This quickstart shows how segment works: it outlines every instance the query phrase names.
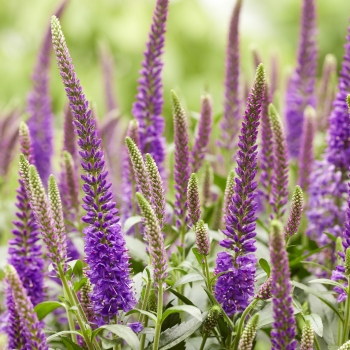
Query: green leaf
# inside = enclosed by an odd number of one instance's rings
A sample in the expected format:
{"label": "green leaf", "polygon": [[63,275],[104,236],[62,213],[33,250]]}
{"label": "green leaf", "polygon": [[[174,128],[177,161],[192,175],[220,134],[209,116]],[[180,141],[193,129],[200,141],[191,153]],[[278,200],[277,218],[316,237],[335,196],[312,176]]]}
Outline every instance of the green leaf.
{"label": "green leaf", "polygon": [[340,283],[329,279],[315,279],[307,282],[310,283],[317,283],[321,284],[337,286],[341,288],[345,291],[346,291],[346,287]]}
{"label": "green leaf", "polygon": [[84,286],[88,279],[89,278],[83,277],[85,278],[81,278],[77,283],[76,281],[73,285],[75,293],[76,292],[78,292],[82,287],[83,286]]}
{"label": "green leaf", "polygon": [[341,314],[339,312],[336,306],[333,305],[329,300],[325,299],[323,295],[312,289],[301,283],[299,283],[295,281],[291,281],[291,284],[300,289],[304,290],[304,291],[313,295],[319,299],[330,308],[332,309],[334,313],[338,316],[341,321],[343,322],[343,318]]}
{"label": "green leaf", "polygon": [[204,255],[200,253],[199,254],[198,248],[194,247],[196,248],[192,248],[192,252],[193,252],[196,258],[198,263],[200,264],[198,265],[203,265],[204,261]]}
{"label": "green leaf", "polygon": [[168,316],[173,313],[184,312],[188,313],[199,320],[200,321],[202,321],[202,316],[201,312],[197,307],[189,305],[180,305],[172,307],[169,308],[163,313],[161,322],[163,322],[166,318]]}
{"label": "green leaf", "polygon": [[128,316],[135,313],[140,313],[147,316],[151,319],[152,319],[156,324],[157,320],[156,316],[152,313],[144,310],[138,309],[133,309],[131,310],[124,315],[127,316]]}
{"label": "green leaf", "polygon": [[73,273],[75,277],[79,280],[81,280],[83,276],[83,264],[81,260],[76,260],[76,262],[73,267]]}
{"label": "green leaf", "polygon": [[298,264],[302,261],[307,259],[309,257],[319,252],[320,252],[326,248],[331,247],[332,243],[330,243],[324,246],[311,251],[308,254],[300,256],[290,262],[290,267],[292,267]]}
{"label": "green leaf", "polygon": [[71,340],[70,338],[66,337],[61,337],[62,341],[66,347],[67,349],[68,350],[83,350],[83,348],[82,348]]}
{"label": "green leaf", "polygon": [[40,303],[35,306],[34,310],[37,314],[39,320],[41,320],[45,317],[50,313],[60,307],[64,307],[65,309],[65,305],[62,303],[55,301],[46,301],[41,303]]}
{"label": "green leaf", "polygon": [[[160,341],[158,349],[161,350],[166,350],[170,349],[176,345],[180,343],[189,337],[197,330],[198,330],[202,323],[203,322],[196,319],[197,318],[193,318],[188,321],[169,329],[162,333],[160,337]],[[153,350],[153,343],[146,348],[146,350]]]}
{"label": "green leaf", "polygon": [[176,282],[173,287],[174,289],[181,285],[183,285],[191,282],[203,280],[203,278],[200,274],[196,273],[190,273],[182,277],[178,280]]}
{"label": "green leaf", "polygon": [[262,220],[258,218],[256,221],[258,225],[262,228],[268,233],[270,232],[269,228],[264,224]]}
{"label": "green leaf", "polygon": [[313,265],[318,267],[326,271],[327,271],[327,274],[328,272],[330,276],[332,272],[332,271],[326,267],[322,265],[312,261],[302,261],[299,263]]}
{"label": "green leaf", "polygon": [[259,261],[259,263],[261,267],[266,273],[269,278],[270,276],[271,269],[268,262],[263,258],[262,257]]}
{"label": "green leaf", "polygon": [[149,261],[148,253],[147,255],[146,251],[146,245],[138,239],[130,235],[125,235],[125,237],[126,245],[129,251],[130,256],[135,260],[145,262],[147,265]]}
{"label": "green leaf", "polygon": [[140,342],[136,334],[128,327],[124,325],[114,324],[112,325],[105,325],[100,327],[94,331],[92,335],[92,339],[101,331],[105,329],[121,338],[125,340],[131,348],[132,349],[138,350],[140,347]]}
{"label": "green leaf", "polygon": [[142,221],[142,217],[140,216],[131,216],[126,220],[124,224],[123,229],[124,232],[128,232],[131,228]]}
{"label": "green leaf", "polygon": [[167,289],[173,294],[179,298],[184,304],[189,305],[195,306],[190,300],[183,295],[177,291],[171,288]]}
{"label": "green leaf", "polygon": [[63,331],[56,333],[50,336],[45,340],[48,342],[49,342],[54,339],[54,338],[59,337],[62,335],[75,334],[81,336],[81,333],[77,331]]}
{"label": "green leaf", "polygon": [[309,320],[314,332],[321,337],[323,337],[323,323],[321,317],[317,314],[313,313],[309,315],[304,316],[306,320]]}

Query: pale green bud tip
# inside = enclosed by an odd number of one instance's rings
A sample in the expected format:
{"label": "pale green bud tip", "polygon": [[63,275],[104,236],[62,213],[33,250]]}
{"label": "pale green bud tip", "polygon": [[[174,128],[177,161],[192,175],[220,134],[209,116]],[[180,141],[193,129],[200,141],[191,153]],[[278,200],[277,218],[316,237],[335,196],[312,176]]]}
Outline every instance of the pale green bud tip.
{"label": "pale green bud tip", "polygon": [[350,109],[350,94],[348,94],[347,97],[346,101],[347,101],[348,108]]}
{"label": "pale green bud tip", "polygon": [[20,170],[22,173],[26,170],[29,171],[30,164],[29,163],[25,156],[22,154],[20,154],[19,158],[19,162]]}
{"label": "pale green bud tip", "polygon": [[274,123],[277,123],[279,120],[279,116],[277,110],[273,104],[271,102],[268,107],[268,112],[270,120]]}
{"label": "pale green bud tip", "polygon": [[11,265],[6,265],[4,269],[5,271],[6,276],[15,275],[16,273],[16,272],[15,268]]}
{"label": "pale green bud tip", "polygon": [[252,317],[249,321],[243,332],[243,333],[240,339],[239,346],[238,348],[241,350],[251,350],[256,333],[257,326],[259,318],[259,317],[258,313],[252,316]]}
{"label": "pale green bud tip", "polygon": [[59,20],[54,14],[51,18],[51,24],[52,32],[56,32],[61,30],[61,28]]}
{"label": "pale green bud tip", "polygon": [[309,320],[307,320],[303,328],[302,333],[302,337],[301,341],[300,350],[306,350],[313,349],[314,341],[314,334],[313,329],[311,325]]}
{"label": "pale green bud tip", "polygon": [[72,155],[67,151],[65,149],[63,152],[63,158],[66,163],[73,163],[73,159]]}
{"label": "pale green bud tip", "polygon": [[348,341],[342,345],[339,349],[340,350],[350,350],[350,341]]}
{"label": "pale green bud tip", "polygon": [[277,236],[282,235],[283,230],[283,226],[281,222],[278,220],[272,220],[270,225],[271,227],[271,232],[272,236]]}
{"label": "pale green bud tip", "polygon": [[26,123],[22,121],[21,121],[19,125],[19,132],[21,136],[24,136],[29,137],[29,129]]}
{"label": "pale green bud tip", "polygon": [[305,109],[304,113],[306,118],[313,120],[316,118],[316,112],[314,108],[312,106],[308,105]]}
{"label": "pale green bud tip", "polygon": [[336,57],[335,56],[331,54],[327,54],[325,58],[325,63],[328,65],[336,67],[337,61]]}
{"label": "pale green bud tip", "polygon": [[345,258],[345,273],[348,277],[350,274],[350,247],[346,249]]}
{"label": "pale green bud tip", "polygon": [[171,93],[172,103],[173,104],[174,116],[182,115],[184,114],[184,110],[178,97],[174,91],[172,89]]}

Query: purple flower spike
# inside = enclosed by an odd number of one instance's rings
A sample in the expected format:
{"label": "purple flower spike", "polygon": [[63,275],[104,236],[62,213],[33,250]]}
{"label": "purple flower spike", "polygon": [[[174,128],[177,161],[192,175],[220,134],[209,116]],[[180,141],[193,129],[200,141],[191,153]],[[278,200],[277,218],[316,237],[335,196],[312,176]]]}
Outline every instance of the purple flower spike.
{"label": "purple flower spike", "polygon": [[234,191],[226,218],[226,228],[223,232],[228,238],[221,241],[220,245],[231,250],[233,255],[226,252],[219,253],[217,257],[215,273],[228,272],[219,277],[215,289],[215,294],[218,301],[229,316],[236,312],[244,311],[254,294],[254,285],[256,257],[252,253],[256,250],[254,238],[256,234],[255,230],[257,205],[255,201],[257,184],[254,180],[257,172],[257,138],[260,114],[264,96],[266,79],[263,64],[258,66],[252,91],[249,96],[238,143],[239,149],[236,156],[237,164]]}
{"label": "purple flower spike", "polygon": [[230,24],[226,56],[225,88],[224,105],[224,115],[221,122],[222,136],[222,141],[218,143],[220,147],[229,150],[236,148],[236,138],[240,117],[240,102],[238,97],[239,95],[239,78],[240,72],[239,65],[239,35],[238,30],[240,13],[242,2],[242,0],[237,0],[236,4],[233,11]]}
{"label": "purple flower spike", "polygon": [[96,314],[100,322],[109,321],[117,315],[120,308],[126,312],[135,306],[136,302],[131,287],[132,283],[129,276],[129,258],[119,222],[118,211],[115,204],[112,200],[111,185],[107,183],[106,178],[108,174],[105,168],[104,153],[100,146],[101,141],[96,129],[96,122],[91,113],[79,82],[76,76],[70,55],[58,19],[53,15],[52,20],[52,39],[59,69],[74,118],[75,131],[78,136],[79,153],[82,159],[81,164],[85,172],[81,177],[84,181],[83,190],[85,194],[83,207],[87,213],[82,220],[89,225],[84,229],[86,261],[90,268],[88,275],[93,286],[92,300],[94,304]]}
{"label": "purple flower spike", "polygon": [[292,350],[297,349],[296,332],[296,324],[293,311],[291,291],[292,293],[292,287],[290,281],[290,274],[287,253],[285,249],[285,241],[282,224],[276,220],[271,221],[270,250],[272,268],[271,275],[272,281],[271,292],[272,296],[273,324],[273,328],[271,332],[272,350]]}
{"label": "purple flower spike", "polygon": [[195,173],[199,170],[203,163],[204,158],[206,153],[210,138],[212,127],[212,104],[210,95],[205,95],[202,99],[200,118],[198,125],[198,133],[196,137],[195,142],[192,149],[191,156],[192,172]]}
{"label": "purple flower spike", "polygon": [[272,132],[273,132],[273,146],[274,164],[272,182],[272,204],[274,209],[276,220],[283,216],[285,210],[285,206],[288,200],[288,176],[289,168],[287,150],[285,135],[281,121],[276,109],[271,103],[269,106],[269,114]]}
{"label": "purple flower spike", "polygon": [[314,107],[316,103],[315,94],[315,86],[317,62],[316,29],[316,21],[315,0],[303,0],[300,40],[299,43],[298,64],[289,82],[286,95],[286,110],[285,112],[287,124],[287,136],[288,150],[291,157],[298,157],[304,117],[304,111],[307,105]]}
{"label": "purple flower spike", "polygon": [[194,173],[192,173],[188,183],[187,194],[187,202],[188,216],[193,227],[195,228],[196,225],[200,218],[201,214],[200,202],[199,195],[199,188],[197,175]]}
{"label": "purple flower spike", "polygon": [[[26,292],[26,291],[15,269],[12,265],[8,265],[5,269],[8,287],[7,292],[7,303],[9,307],[10,316],[10,320],[15,320],[20,323],[10,325],[8,326],[9,344],[11,349],[25,349],[48,350],[49,348],[46,342],[45,334],[42,330],[42,324],[39,322],[32,303]],[[13,339],[12,337],[17,335],[20,330],[20,335],[19,339]],[[10,345],[16,345],[13,347]]]}
{"label": "purple flower spike", "polygon": [[268,86],[266,83],[265,94],[265,98],[263,104],[261,116],[261,152],[260,161],[261,175],[260,180],[262,187],[261,192],[269,203],[271,200],[272,187],[273,169],[274,165],[273,144],[271,141],[273,138],[273,134],[268,111],[269,104],[271,103],[272,97],[269,92]]}
{"label": "purple flower spike", "polygon": [[328,161],[346,172],[348,171],[350,164],[350,129],[348,108],[346,101],[347,96],[350,92],[350,26],[348,29],[347,42],[345,45],[345,53],[343,59],[342,68],[339,75],[338,90],[335,101],[333,103],[333,109],[330,116],[329,125],[329,135],[328,144],[329,148],[327,156]]}
{"label": "purple flower spike", "polygon": [[[43,183],[46,184],[48,177],[51,172],[51,157],[53,152],[52,133],[52,126],[53,116],[51,108],[51,102],[49,88],[49,77],[51,46],[51,28],[48,26],[44,39],[32,76],[33,88],[28,97],[27,107],[27,111],[30,117],[28,123],[33,144],[35,163]],[[56,16],[60,17],[68,1],[64,1],[56,12]]]}
{"label": "purple flower spike", "polygon": [[[17,201],[16,205],[18,209],[16,214],[17,220],[13,222],[15,227],[12,232],[15,237],[9,241],[9,263],[14,266],[33,305],[35,305],[43,301],[44,297],[43,287],[44,281],[43,271],[44,265],[44,260],[42,256],[41,247],[38,228],[32,211],[30,207],[30,202],[25,189],[25,181],[21,179],[19,181],[20,186],[17,192]],[[21,150],[27,160],[33,162],[33,157],[29,130],[26,124],[22,122],[20,126],[19,134]]]}
{"label": "purple flower spike", "polygon": [[132,111],[134,116],[138,121],[140,126],[140,147],[142,154],[150,153],[155,160],[162,176],[164,175],[163,163],[165,158],[165,140],[162,135],[164,130],[164,120],[161,115],[163,106],[162,85],[162,81],[161,76],[163,64],[161,58],[163,51],[165,39],[164,38],[168,7],[169,0],[157,0],[146,50],[144,54],[144,59],[140,73],[138,92]]}
{"label": "purple flower spike", "polygon": [[307,191],[310,183],[310,175],[312,171],[312,167],[314,162],[313,144],[316,126],[315,121],[316,116],[315,111],[310,105],[305,110],[303,130],[303,134],[301,140],[301,146],[299,156],[299,184],[304,191]]}
{"label": "purple flower spike", "polygon": [[74,131],[73,122],[74,120],[71,109],[69,105],[66,105],[64,109],[64,133],[63,150],[69,152],[73,158],[75,164],[77,162],[78,152],[77,153],[76,140],[76,135]]}
{"label": "purple flower spike", "polygon": [[172,92],[173,111],[174,131],[175,153],[174,170],[175,192],[176,201],[175,204],[175,211],[177,218],[177,226],[180,227],[184,225],[186,216],[186,199],[188,182],[190,177],[190,157],[188,141],[188,135],[187,120],[185,112],[175,92]]}

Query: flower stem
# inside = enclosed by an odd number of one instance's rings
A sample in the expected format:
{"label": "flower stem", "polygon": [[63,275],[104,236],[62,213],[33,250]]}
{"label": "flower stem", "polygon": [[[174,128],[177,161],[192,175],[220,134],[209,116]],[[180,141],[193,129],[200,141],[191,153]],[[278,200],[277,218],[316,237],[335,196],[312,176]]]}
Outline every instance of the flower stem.
{"label": "flower stem", "polygon": [[345,310],[345,316],[343,328],[342,343],[342,344],[345,343],[348,337],[349,329],[350,310],[350,292],[349,277],[347,277],[348,283],[347,292],[347,296]]}
{"label": "flower stem", "polygon": [[155,331],[154,341],[153,346],[153,350],[158,350],[159,346],[159,341],[160,337],[162,320],[163,296],[163,286],[162,281],[160,281],[158,287],[158,298],[157,317],[157,321]]}
{"label": "flower stem", "polygon": [[[146,338],[146,334],[142,334],[141,336],[140,345],[140,350],[144,350],[145,342]],[[148,316],[145,316],[144,321],[144,327],[147,327],[148,323]]]}
{"label": "flower stem", "polygon": [[[151,289],[152,284],[152,280],[149,279],[147,282],[146,288],[143,301],[141,306],[141,310],[145,310],[147,309],[148,301]],[[139,316],[138,322],[143,322],[144,317],[143,317],[144,315],[140,313]]]}
{"label": "flower stem", "polygon": [[85,327],[86,323],[84,322],[83,318],[79,312],[79,308],[74,299],[73,295],[63,271],[62,266],[58,266],[58,273],[63,285],[65,295],[67,295],[68,300],[72,307],[73,306],[77,306],[78,308],[78,312],[75,312],[75,313],[82,335],[89,350],[94,350],[94,346],[93,346],[90,338],[86,331]]}
{"label": "flower stem", "polygon": [[249,304],[245,310],[242,315],[238,326],[236,335],[235,337],[233,350],[237,350],[238,348],[239,342],[243,328],[244,322],[246,317],[251,310],[254,309],[254,308],[258,302],[258,301],[259,300],[254,298],[250,304]]}
{"label": "flower stem", "polygon": [[202,343],[201,341],[200,349],[198,350],[203,350],[208,337],[208,335],[206,332],[203,336]]}
{"label": "flower stem", "polygon": [[204,265],[206,280],[207,287],[210,292],[212,291],[211,287],[210,276],[209,268],[207,258],[207,256],[205,256],[204,259]]}

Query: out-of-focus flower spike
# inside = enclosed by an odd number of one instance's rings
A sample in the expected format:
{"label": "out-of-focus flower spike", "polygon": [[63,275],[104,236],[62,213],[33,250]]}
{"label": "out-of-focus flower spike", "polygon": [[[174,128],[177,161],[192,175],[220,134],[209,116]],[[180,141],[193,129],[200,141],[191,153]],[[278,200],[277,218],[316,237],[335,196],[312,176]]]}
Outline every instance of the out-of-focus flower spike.
{"label": "out-of-focus flower spike", "polygon": [[202,165],[207,149],[210,140],[210,136],[212,128],[212,101],[210,95],[206,94],[202,98],[200,117],[198,125],[198,133],[195,140],[192,150],[191,155],[192,172],[196,174]]}
{"label": "out-of-focus flower spike", "polygon": [[91,298],[94,304],[94,310],[100,324],[108,322],[117,315],[120,309],[126,312],[133,308],[136,302],[131,286],[132,282],[129,273],[129,259],[124,238],[119,222],[118,210],[112,199],[111,184],[107,182],[107,172],[105,166],[104,153],[101,147],[101,140],[96,129],[96,123],[76,75],[60,24],[57,18],[53,16],[51,21],[53,46],[66,94],[69,100],[74,120],[75,131],[78,136],[78,144],[80,148],[81,164],[85,172],[81,177],[84,181],[83,190],[85,194],[83,207],[87,213],[82,219],[88,226],[84,229],[86,261],[90,268],[88,275],[93,286],[93,291]]}
{"label": "out-of-focus flower spike", "polygon": [[44,333],[42,330],[42,324],[39,322],[33,306],[17,273],[15,268],[11,265],[7,265],[5,269],[6,279],[8,286],[8,292],[12,301],[12,310],[14,309],[18,316],[21,324],[21,331],[20,338],[22,338],[22,342],[25,349],[48,350],[49,348],[46,342],[46,338]]}
{"label": "out-of-focus flower spike", "polygon": [[[135,177],[133,171],[133,167],[132,162],[130,158],[128,149],[126,145],[123,148],[123,155],[122,178],[122,211],[122,221],[124,224],[126,220],[133,215],[136,215],[136,204],[134,205],[133,195],[136,193],[136,182]],[[131,120],[128,125],[127,134],[139,149],[139,123],[135,120]],[[130,234],[134,232],[134,230],[130,230],[125,234]]]}
{"label": "out-of-focus flower spike", "polygon": [[259,65],[259,64],[263,62],[261,57],[260,53],[255,45],[251,47],[251,51],[253,60],[254,70],[254,72]]}
{"label": "out-of-focus flower spike", "polygon": [[153,276],[155,283],[158,285],[162,284],[167,275],[166,270],[167,269],[166,252],[164,246],[164,239],[155,213],[150,204],[141,193],[136,193],[136,195],[141,211],[143,217],[147,228],[147,233],[149,245],[149,251],[151,256],[152,264],[154,269]]}
{"label": "out-of-focus flower spike", "polygon": [[243,311],[248,306],[254,294],[254,287],[256,267],[256,256],[252,253],[256,250],[254,237],[255,237],[257,203],[255,201],[257,185],[255,178],[257,171],[257,136],[261,109],[264,98],[266,79],[264,67],[261,63],[257,69],[252,91],[249,96],[240,134],[236,158],[237,164],[235,181],[233,189],[234,192],[226,216],[226,230],[222,232],[228,237],[219,243],[225,248],[231,249],[232,253],[226,252],[221,252],[217,255],[215,273],[227,272],[218,277],[215,289],[215,295],[219,303],[223,305],[225,311],[230,317],[233,313]]}
{"label": "out-of-focus flower spike", "polygon": [[[17,218],[13,223],[15,227],[12,231],[14,238],[9,241],[9,263],[14,266],[17,271],[25,289],[34,306],[43,301],[44,297],[43,284],[44,286],[44,278],[43,274],[44,262],[41,251],[41,245],[39,241],[39,233],[32,209],[30,207],[30,203],[26,189],[25,182],[29,187],[29,161],[24,163],[23,176],[23,180],[19,179],[19,187],[17,191],[17,201],[16,205],[18,210],[16,214]],[[29,160],[33,160],[31,142],[28,126],[22,122],[19,129],[20,139],[20,147],[22,152],[24,152],[23,158]]]}
{"label": "out-of-focus flower spike", "polygon": [[279,63],[278,58],[276,54],[275,53],[272,57],[271,62],[271,66],[270,85],[270,92],[272,97],[274,96],[276,91],[278,87],[279,71]]}
{"label": "out-of-focus flower spike", "polygon": [[251,317],[251,318],[245,328],[240,339],[238,347],[239,350],[251,350],[253,345],[254,339],[256,335],[257,327],[259,319],[259,316],[260,315],[256,314]]}
{"label": "out-of-focus flower spike", "polygon": [[195,227],[195,226],[199,220],[201,215],[200,203],[199,194],[199,187],[197,175],[194,173],[192,173],[189,180],[188,184],[187,193],[187,201],[188,215],[190,219],[192,226]]}
{"label": "out-of-focus flower spike", "polygon": [[162,230],[164,226],[165,210],[166,203],[165,198],[164,189],[162,179],[157,166],[156,162],[150,154],[146,154],[145,159],[145,164],[151,188],[153,201],[153,207],[157,217],[160,228]]}
{"label": "out-of-focus flower spike", "polygon": [[19,126],[19,132],[20,150],[22,154],[23,154],[30,164],[35,164],[34,162],[33,149],[30,134],[29,128],[25,122],[21,122]]}
{"label": "out-of-focus flower spike", "polygon": [[221,194],[216,201],[212,217],[211,225],[210,225],[212,230],[218,230],[223,228],[223,198]]}
{"label": "out-of-focus flower spike", "polygon": [[272,183],[274,164],[273,143],[270,141],[273,140],[273,133],[270,120],[269,115],[268,109],[271,102],[272,98],[270,94],[268,84],[266,84],[265,91],[265,97],[263,103],[261,115],[261,146],[260,165],[261,171],[260,180],[262,187],[261,191],[269,204],[271,201],[272,187]]}
{"label": "out-of-focus flower spike", "polygon": [[[55,221],[54,216],[58,214],[52,212],[40,177],[35,167],[32,164],[29,168],[29,186],[31,205],[33,211],[47,249],[49,258],[51,259],[55,268],[56,268],[60,265],[64,265],[67,258],[65,236],[62,237],[62,233],[59,229],[58,225]],[[24,163],[21,158],[20,162]],[[23,173],[22,169],[20,173]]]}
{"label": "out-of-focus flower spike", "polygon": [[304,201],[302,189],[298,186],[296,186],[293,194],[291,207],[290,212],[285,230],[285,235],[286,241],[288,241],[290,237],[297,233],[300,223],[301,220]]}
{"label": "out-of-focus flower spike", "polygon": [[276,220],[271,221],[270,245],[269,243],[272,269],[271,272],[272,284],[271,288],[273,317],[273,327],[271,334],[272,350],[284,349],[295,350],[297,349],[296,333],[296,324],[294,316],[291,292],[292,292],[292,287],[290,281],[290,273],[287,253],[285,247],[285,241],[282,224]]}
{"label": "out-of-focus flower spike", "polygon": [[73,158],[73,159],[76,164],[78,155],[76,145],[76,135],[74,131],[74,127],[73,123],[74,119],[70,106],[67,104],[64,109],[64,133],[63,150],[69,152]]}
{"label": "out-of-focus flower spike", "polygon": [[196,243],[199,253],[206,256],[209,255],[210,249],[210,243],[209,239],[207,226],[205,225],[203,220],[200,220],[195,226],[196,239]]}
{"label": "out-of-focus flower spike", "polygon": [[213,184],[214,178],[213,169],[210,163],[207,163],[204,170],[202,188],[202,200],[203,206],[208,206],[210,203],[212,199],[212,195],[211,188]]}
{"label": "out-of-focus flower spike", "polygon": [[9,287],[6,292],[6,304],[8,315],[6,330],[7,336],[7,343],[8,349],[25,349],[25,339],[23,336],[24,332],[22,323],[14,302],[11,289]]}
{"label": "out-of-focus flower spike", "polygon": [[65,179],[66,183],[68,199],[69,203],[69,209],[73,209],[76,215],[79,211],[80,204],[79,197],[79,187],[78,182],[77,169],[72,156],[68,151],[63,151],[63,163]]}
{"label": "out-of-focus flower spike", "polygon": [[148,176],[147,170],[141,153],[134,141],[129,137],[125,139],[129,154],[132,164],[137,186],[139,190],[148,202],[153,203],[152,191]]}
{"label": "out-of-focus flower spike", "polygon": [[310,323],[311,322],[307,320],[302,330],[302,335],[300,347],[300,350],[313,350],[314,348],[314,332],[312,327]]}
{"label": "out-of-focus flower spike", "polygon": [[233,150],[236,146],[236,136],[239,130],[240,114],[239,85],[240,68],[239,39],[239,33],[238,29],[242,0],[237,0],[235,7],[234,7],[230,23],[227,47],[226,52],[225,83],[224,90],[225,88],[224,97],[224,114],[221,122],[222,136],[222,141],[219,142],[219,146],[224,149]]}
{"label": "out-of-focus flower spike", "polygon": [[225,190],[224,195],[224,202],[223,215],[224,223],[225,225],[227,215],[229,214],[229,207],[231,203],[233,195],[234,195],[235,178],[235,174],[234,170],[231,170],[227,178]]}
{"label": "out-of-focus flower spike", "polygon": [[[49,25],[46,33],[37,60],[32,76],[33,87],[28,97],[27,106],[27,110],[29,117],[28,124],[32,138],[35,163],[42,180],[46,184],[49,175],[51,171],[51,157],[53,152],[52,129],[53,115],[51,107],[51,101],[49,87],[49,77],[51,45],[51,29]],[[56,12],[56,16],[60,17],[68,1],[64,1],[60,6]]]}
{"label": "out-of-focus flower spike", "polygon": [[155,160],[163,178],[164,174],[163,164],[165,157],[165,140],[162,135],[164,130],[164,120],[161,115],[163,106],[162,85],[162,80],[161,76],[163,64],[161,57],[163,52],[165,39],[164,36],[166,29],[166,22],[168,11],[169,0],[157,0],[150,32],[144,55],[144,59],[140,73],[138,92],[132,111],[134,116],[138,121],[140,126],[140,148],[143,154],[150,153]]}
{"label": "out-of-focus flower spike", "polygon": [[316,28],[316,19],[315,0],[303,0],[300,38],[299,42],[298,61],[297,66],[289,82],[286,94],[286,111],[285,111],[287,126],[287,139],[289,155],[292,157],[298,157],[304,117],[304,110],[307,105],[314,107],[316,103],[315,92],[315,87],[317,63]]}
{"label": "out-of-focus flower spike", "polygon": [[273,134],[273,145],[274,161],[273,176],[272,180],[273,184],[272,191],[272,203],[274,210],[276,219],[281,218],[283,215],[285,210],[285,206],[288,200],[288,179],[289,165],[288,160],[286,140],[284,130],[282,125],[281,120],[275,107],[271,103],[269,106],[269,114],[271,126]]}
{"label": "out-of-focus flower spike", "polygon": [[114,72],[114,66],[113,57],[108,47],[101,47],[100,54],[100,58],[102,66],[104,82],[105,102],[106,100],[107,113],[117,110],[118,106],[113,86]]}
{"label": "out-of-focus flower spike", "polygon": [[188,181],[190,177],[190,157],[188,139],[188,135],[187,120],[185,112],[177,96],[173,90],[172,92],[173,115],[174,129],[175,155],[174,166],[175,198],[176,196],[175,211],[177,218],[177,226],[180,227],[184,225],[186,216],[186,198]]}
{"label": "out-of-focus flower spike", "polygon": [[316,114],[314,108],[308,105],[305,110],[304,117],[303,134],[301,140],[301,144],[299,156],[299,169],[299,178],[298,180],[299,184],[304,191],[307,191],[310,183],[310,174],[311,174],[314,161],[314,155],[313,148],[316,125],[315,126],[316,118]]}
{"label": "out-of-focus flower spike", "polygon": [[329,117],[331,113],[332,107],[336,92],[336,81],[337,61],[335,56],[328,54],[325,58],[323,66],[321,81],[319,86],[317,99],[318,103],[317,114],[317,126],[318,130],[324,132],[327,130],[329,122]]}

